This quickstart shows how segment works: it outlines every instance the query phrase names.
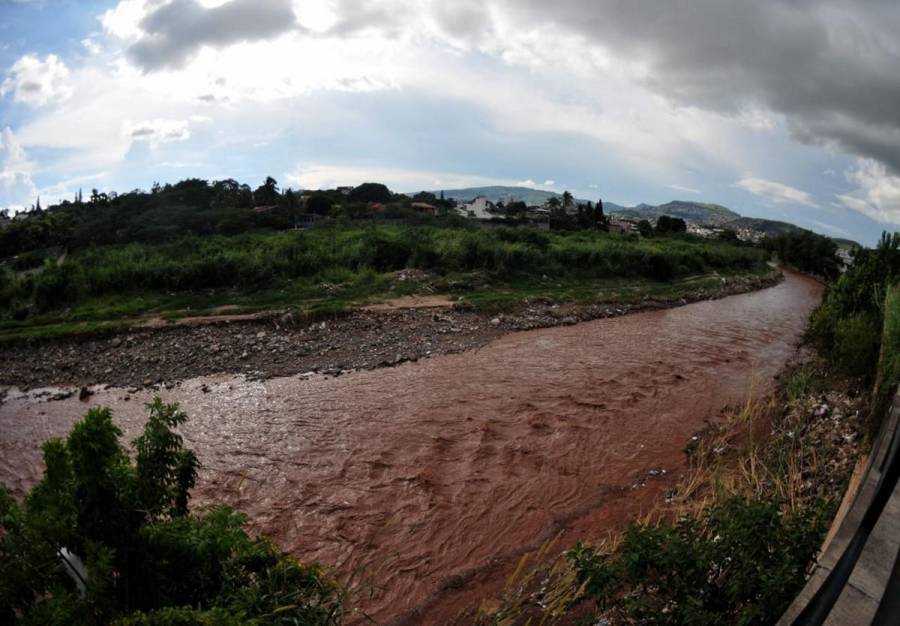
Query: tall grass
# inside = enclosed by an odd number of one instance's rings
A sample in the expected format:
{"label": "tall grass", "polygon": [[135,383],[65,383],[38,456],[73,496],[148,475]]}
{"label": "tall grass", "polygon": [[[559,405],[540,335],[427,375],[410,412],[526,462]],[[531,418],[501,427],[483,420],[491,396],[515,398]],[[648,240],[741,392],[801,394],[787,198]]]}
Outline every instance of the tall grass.
{"label": "tall grass", "polygon": [[664,281],[691,274],[714,271],[735,272],[761,268],[766,258],[763,251],[721,243],[673,239],[637,240],[599,232],[547,233],[527,228],[486,230],[421,226],[380,226],[317,229],[308,231],[247,234],[232,236],[189,237],[162,245],[134,244],[89,248],[69,256],[61,265],[47,263],[41,272],[22,282],[8,299],[32,300],[41,312],[70,305],[86,297],[141,291],[182,291],[229,287],[249,290],[282,285],[294,279],[316,277],[333,270],[388,272],[410,267],[442,273],[482,271],[501,277],[554,275],[591,278],[638,277]]}
{"label": "tall grass", "polygon": [[[900,285],[894,285],[888,288],[883,305],[884,319],[884,326],[881,341],[878,369],[873,395],[873,409],[870,415],[875,418],[885,415],[900,380]],[[880,419],[872,419],[868,425],[870,437],[873,437],[880,423]]]}

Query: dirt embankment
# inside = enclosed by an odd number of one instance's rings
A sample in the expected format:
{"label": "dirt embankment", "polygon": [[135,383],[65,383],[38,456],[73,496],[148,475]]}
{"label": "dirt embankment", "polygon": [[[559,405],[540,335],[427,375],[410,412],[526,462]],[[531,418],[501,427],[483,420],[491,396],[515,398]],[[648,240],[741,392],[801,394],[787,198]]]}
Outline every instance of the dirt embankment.
{"label": "dirt embankment", "polygon": [[160,327],[143,327],[109,336],[79,337],[16,343],[0,346],[0,362],[4,363],[0,384],[23,387],[107,384],[120,387],[136,387],[157,385],[215,373],[241,373],[257,379],[314,371],[334,375],[348,371],[375,368],[476,348],[507,332],[565,325],[753,291],[779,283],[783,277],[779,271],[763,277],[724,279],[716,290],[696,290],[671,301],[648,300],[638,304],[559,305],[542,302],[525,303],[510,313],[495,316],[444,305],[402,308],[378,307],[356,311],[344,317],[302,324],[286,313],[240,319],[205,320],[203,324],[172,324]]}

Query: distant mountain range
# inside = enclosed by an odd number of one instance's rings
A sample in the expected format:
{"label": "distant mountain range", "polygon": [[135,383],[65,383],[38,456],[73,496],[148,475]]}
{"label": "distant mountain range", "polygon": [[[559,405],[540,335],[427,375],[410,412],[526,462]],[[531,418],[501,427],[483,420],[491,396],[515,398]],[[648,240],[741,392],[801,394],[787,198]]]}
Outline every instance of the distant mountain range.
{"label": "distant mountain range", "polygon": [[[798,226],[786,222],[743,216],[723,205],[678,200],[659,205],[640,204],[631,208],[604,201],[604,208],[607,214],[615,214],[625,218],[654,220],[664,215],[680,218],[697,225],[732,229],[736,230],[745,229],[772,236],[803,229]],[[466,201],[481,196],[492,202],[524,201],[528,205],[542,204],[552,197],[561,197],[560,193],[513,186],[488,186],[448,190],[443,191],[445,198]],[[842,247],[852,247],[856,242],[844,239],[834,239]],[[436,196],[441,191],[435,191]]]}
{"label": "distant mountain range", "polygon": [[736,220],[743,219],[739,214],[723,206],[715,204],[680,201],[674,201],[656,206],[642,204],[635,207],[623,207],[610,203],[604,203],[608,213],[613,213],[636,219],[656,219],[664,215],[681,218],[688,222],[706,226],[723,226]]}

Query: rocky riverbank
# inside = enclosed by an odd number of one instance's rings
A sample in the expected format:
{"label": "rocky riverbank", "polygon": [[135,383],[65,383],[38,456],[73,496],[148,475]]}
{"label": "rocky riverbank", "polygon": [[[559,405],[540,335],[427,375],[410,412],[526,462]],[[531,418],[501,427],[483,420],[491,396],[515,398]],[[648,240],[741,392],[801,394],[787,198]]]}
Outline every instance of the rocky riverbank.
{"label": "rocky riverbank", "polygon": [[43,386],[87,386],[97,384],[131,387],[163,385],[198,376],[219,373],[243,374],[256,379],[310,372],[338,375],[348,371],[388,366],[440,354],[460,352],[478,347],[507,332],[571,324],[651,309],[664,308],[771,287],[783,279],[779,271],[764,276],[725,278],[715,290],[696,290],[669,301],[649,300],[636,304],[561,305],[544,302],[525,302],[510,313],[495,316],[473,311],[461,306],[388,310],[360,310],[339,318],[300,322],[288,313],[276,313],[247,320],[214,322],[198,325],[171,325],[160,328],[142,328],[112,335],[25,342],[0,346],[0,384],[27,388]]}

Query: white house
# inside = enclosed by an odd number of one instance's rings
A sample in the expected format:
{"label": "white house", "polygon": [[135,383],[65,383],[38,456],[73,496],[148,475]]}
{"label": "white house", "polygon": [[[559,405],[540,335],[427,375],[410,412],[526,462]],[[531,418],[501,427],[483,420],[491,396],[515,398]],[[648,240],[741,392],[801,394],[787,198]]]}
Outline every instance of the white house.
{"label": "white house", "polygon": [[495,208],[494,204],[483,197],[477,197],[469,202],[458,205],[456,209],[461,215],[470,219],[478,219],[487,220],[498,216],[493,213]]}

